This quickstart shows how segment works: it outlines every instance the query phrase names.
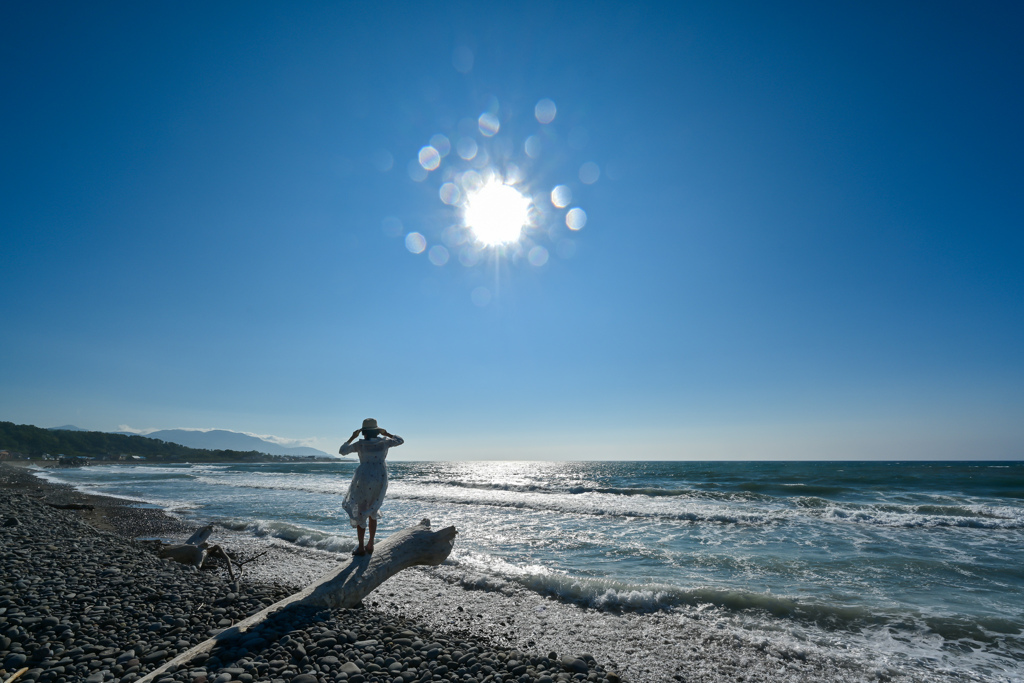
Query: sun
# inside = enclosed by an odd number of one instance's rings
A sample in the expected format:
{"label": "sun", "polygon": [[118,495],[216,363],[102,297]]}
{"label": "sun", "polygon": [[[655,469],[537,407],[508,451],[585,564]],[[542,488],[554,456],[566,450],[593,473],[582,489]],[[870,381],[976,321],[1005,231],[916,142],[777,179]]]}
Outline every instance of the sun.
{"label": "sun", "polygon": [[523,228],[528,226],[531,201],[512,186],[498,180],[491,180],[478,189],[467,194],[464,206],[464,220],[478,241],[488,246],[496,246],[515,242],[520,238]]}

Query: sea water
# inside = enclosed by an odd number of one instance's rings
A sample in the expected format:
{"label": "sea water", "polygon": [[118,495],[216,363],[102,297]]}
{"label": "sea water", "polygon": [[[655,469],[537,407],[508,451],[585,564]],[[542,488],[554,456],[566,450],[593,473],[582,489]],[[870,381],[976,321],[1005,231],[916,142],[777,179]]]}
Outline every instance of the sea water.
{"label": "sea water", "polygon": [[[734,625],[819,643],[847,643],[851,651],[883,648],[886,661],[902,668],[954,672],[990,680],[1019,680],[1024,670],[1024,462],[393,462],[388,465],[390,482],[379,531],[383,535],[428,517],[435,526],[455,525],[461,533],[444,571],[469,588],[512,583],[531,592],[604,612],[625,613],[663,623],[667,614],[710,608],[731,616]],[[352,461],[340,463],[117,465],[46,471],[45,476],[93,492],[144,501],[197,521],[212,521],[236,531],[335,553],[351,553],[356,537],[339,505],[356,466]]]}

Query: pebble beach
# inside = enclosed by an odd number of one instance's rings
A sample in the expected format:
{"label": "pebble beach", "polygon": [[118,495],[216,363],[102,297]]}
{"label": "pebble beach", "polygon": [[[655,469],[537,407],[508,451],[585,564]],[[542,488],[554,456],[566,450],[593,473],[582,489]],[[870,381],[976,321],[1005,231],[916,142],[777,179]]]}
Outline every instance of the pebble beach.
{"label": "pebble beach", "polygon": [[[500,588],[467,586],[443,566],[408,569],[393,577],[355,609],[289,610],[274,615],[258,628],[156,679],[189,683],[271,681],[286,683],[456,681],[539,683],[645,681],[825,681],[924,680],[902,672],[875,668],[810,648],[740,638],[693,613],[672,640],[665,640],[650,617],[602,612],[537,595],[512,584]],[[195,528],[158,510],[115,498],[83,494],[63,485],[44,482],[23,468],[0,464],[0,679],[101,682],[138,680],[182,652],[285,597],[337,565],[338,556],[218,532],[212,540],[250,557],[263,552],[234,583],[223,569],[200,571],[157,557],[143,538],[184,539]],[[567,626],[554,633],[542,627],[549,620]],[[676,613],[662,618],[680,620]]]}
{"label": "pebble beach", "polygon": [[[240,586],[218,572],[198,571],[157,557],[131,536],[181,531],[180,524],[110,500],[79,502],[83,496],[57,486],[41,484],[23,469],[2,467],[2,586],[0,592],[0,679],[79,682],[134,681],[184,651],[293,592],[292,587],[272,583]],[[543,683],[560,680],[618,681],[616,673],[606,671],[590,656],[531,655],[448,634],[438,634],[400,618],[363,608],[332,610],[291,609],[274,615],[261,627],[159,679],[196,683],[215,682],[288,681],[292,683],[459,680],[529,680]],[[93,505],[89,518],[106,517],[105,530],[84,521],[79,511],[60,509],[54,505]]]}

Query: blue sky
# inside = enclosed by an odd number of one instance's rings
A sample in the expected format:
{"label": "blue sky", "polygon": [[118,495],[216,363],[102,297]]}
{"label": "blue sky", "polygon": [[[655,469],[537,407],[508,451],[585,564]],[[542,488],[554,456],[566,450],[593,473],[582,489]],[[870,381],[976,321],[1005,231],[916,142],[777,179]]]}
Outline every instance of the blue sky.
{"label": "blue sky", "polygon": [[[415,3],[77,4],[5,3],[0,10],[2,67],[0,225],[0,419],[47,426],[71,423],[88,429],[224,428],[292,439],[331,451],[368,415],[407,439],[404,456],[420,458],[1024,458],[1024,91],[1021,5],[816,3],[514,4]],[[470,190],[469,171],[497,174],[534,203],[522,242],[491,250],[464,243],[463,206],[440,200],[444,181]],[[465,161],[453,150],[429,173],[417,156],[438,135],[477,142],[478,157]],[[570,188],[573,203],[560,209],[549,198],[556,184]],[[558,108],[551,123],[539,122],[534,107],[547,98]],[[585,227],[569,231],[566,210],[585,210]],[[409,232],[424,237],[424,253],[407,249]],[[435,245],[450,257],[439,267],[428,258]],[[485,113],[501,126],[494,136],[479,121]]]}

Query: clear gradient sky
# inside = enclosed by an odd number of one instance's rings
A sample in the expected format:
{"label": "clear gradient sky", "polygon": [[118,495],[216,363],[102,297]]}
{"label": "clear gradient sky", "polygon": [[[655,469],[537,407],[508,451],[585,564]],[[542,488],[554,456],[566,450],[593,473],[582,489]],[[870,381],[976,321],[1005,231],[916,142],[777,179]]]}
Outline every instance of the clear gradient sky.
{"label": "clear gradient sky", "polygon": [[[280,437],[331,451],[368,415],[408,440],[400,455],[415,458],[807,459],[1023,458],[1024,435],[1024,5],[1018,2],[966,3],[54,3],[7,2],[0,5],[0,156],[0,419],[43,426],[70,424],[89,429],[222,428]],[[534,203],[520,247],[475,251],[460,243],[463,205],[440,200],[444,181],[465,181],[467,170],[498,173]],[[453,149],[429,173],[417,159],[431,139]],[[566,211],[577,206],[588,216],[582,230],[568,230]],[[573,202],[559,209],[549,197],[556,184],[569,188]],[[536,104],[546,98],[558,109],[549,124],[538,121]],[[477,143],[477,157],[459,159],[459,139]]]}

